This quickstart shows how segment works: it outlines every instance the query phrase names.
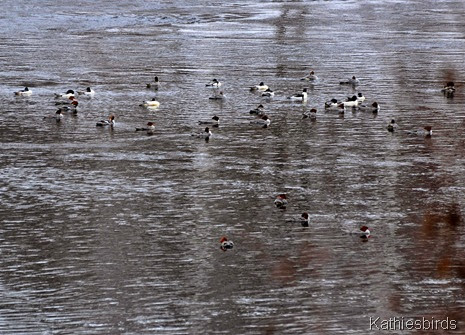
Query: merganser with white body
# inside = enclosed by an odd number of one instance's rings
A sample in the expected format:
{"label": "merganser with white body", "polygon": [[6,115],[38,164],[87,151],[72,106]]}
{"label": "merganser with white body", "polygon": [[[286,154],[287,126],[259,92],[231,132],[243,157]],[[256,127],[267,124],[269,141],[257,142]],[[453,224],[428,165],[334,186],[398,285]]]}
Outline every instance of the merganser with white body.
{"label": "merganser with white body", "polygon": [[262,92],[267,90],[269,87],[269,86],[264,84],[264,82],[260,82],[259,85],[257,85],[250,87],[250,90],[253,91],[262,91]]}
{"label": "merganser with white body", "polygon": [[206,84],[206,87],[217,88],[221,87],[222,85],[221,81],[220,83],[215,77],[213,80]]}
{"label": "merganser with white body", "polygon": [[450,81],[451,82],[447,82],[447,83],[443,88],[441,91],[446,95],[448,96],[452,96],[454,93],[456,89],[455,88],[454,82]]}
{"label": "merganser with white body", "polygon": [[266,128],[270,125],[271,121],[267,115],[264,115],[255,120],[250,121],[251,124],[253,124],[261,126],[264,128]]}
{"label": "merganser with white body", "polygon": [[158,90],[158,89],[160,85],[159,79],[158,76],[155,76],[154,78],[154,82],[146,84],[146,87],[150,89],[150,88],[153,89]]}
{"label": "merganser with white body", "polygon": [[342,102],[344,105],[344,107],[357,107],[358,105],[357,95],[356,97],[355,95],[350,98],[349,97],[346,101]]}
{"label": "merganser with white body", "polygon": [[28,96],[32,95],[32,91],[27,87],[26,87],[22,90],[14,92],[15,95],[18,96]]}
{"label": "merganser with white body", "polygon": [[44,116],[43,120],[55,120],[56,122],[60,122],[63,116],[63,114],[61,110],[57,110],[55,114],[56,115],[50,116]]}
{"label": "merganser with white body", "polygon": [[357,100],[359,103],[365,101],[366,98],[365,97],[360,91],[357,95]]}
{"label": "merganser with white body", "polygon": [[387,130],[390,132],[394,132],[398,127],[398,126],[395,120],[393,118],[389,124],[388,123]]}
{"label": "merganser with white body", "polygon": [[204,131],[205,132],[203,132],[196,134],[192,134],[192,136],[194,136],[198,138],[204,138],[207,142],[212,135],[211,129],[210,131],[209,127],[206,127]]}
{"label": "merganser with white body", "polygon": [[374,102],[370,105],[366,105],[364,104],[358,105],[358,109],[362,111],[366,111],[374,113],[378,113],[380,109],[380,107],[378,103],[376,102]]}
{"label": "merganser with white body", "polygon": [[268,89],[264,91],[261,95],[263,97],[272,97],[274,96],[274,92],[269,88]]}
{"label": "merganser with white body", "polygon": [[211,100],[216,100],[220,101],[225,99],[225,95],[224,95],[223,91],[221,91],[217,93],[214,93],[214,95],[208,98]]}
{"label": "merganser with white body", "polygon": [[146,131],[148,135],[153,135],[155,130],[155,123],[153,122],[148,122],[147,124],[147,128],[136,128],[136,131]]}
{"label": "merganser with white body", "polygon": [[306,212],[305,212],[301,215],[300,219],[301,225],[304,227],[308,227],[310,222],[309,214]]}
{"label": "merganser with white body", "polygon": [[360,80],[358,79],[354,76],[353,77],[345,81],[341,81],[339,84],[343,85],[347,85],[358,86],[360,84]]}
{"label": "merganser with white body", "polygon": [[261,116],[263,116],[265,112],[264,106],[261,103],[257,108],[250,110],[250,114],[255,114]]}
{"label": "merganser with white body", "polygon": [[65,92],[67,93],[55,93],[55,97],[58,98],[63,98],[68,99],[73,96],[75,95],[75,94],[74,90],[70,90],[72,89],[69,90]]}
{"label": "merganser with white body", "polygon": [[215,115],[215,117],[214,115],[210,121],[198,121],[199,125],[212,125],[214,127],[218,127],[219,125],[219,117]]}
{"label": "merganser with white body", "polygon": [[97,128],[98,127],[102,127],[109,126],[113,128],[113,127],[115,124],[115,117],[114,115],[110,115],[108,119],[109,120],[102,120],[96,123]]}
{"label": "merganser with white body", "polygon": [[139,106],[141,106],[149,108],[158,108],[160,106],[160,102],[157,101],[156,98],[152,98],[152,100],[142,102],[144,103]]}
{"label": "merganser with white body", "polygon": [[76,92],[80,95],[83,95],[91,97],[94,96],[95,92],[94,90],[89,87],[87,87],[85,91],[80,91]]}
{"label": "merganser with white body", "polygon": [[342,103],[337,100],[337,99],[334,98],[329,101],[325,102],[325,109],[338,109],[338,106]]}
{"label": "merganser with white body", "polygon": [[285,209],[287,204],[288,204],[287,198],[286,194],[279,194],[274,201],[275,206],[281,209]]}
{"label": "merganser with white body", "polygon": [[303,113],[303,117],[301,118],[305,119],[308,118],[313,121],[316,120],[317,114],[317,110],[314,108],[313,107],[310,111],[306,112]]}
{"label": "merganser with white body", "polygon": [[318,76],[315,75],[314,71],[311,71],[308,75],[303,78],[301,78],[301,80],[310,81],[308,82],[313,82],[313,83],[319,80]]}
{"label": "merganser with white body", "polygon": [[295,94],[292,96],[287,98],[295,101],[303,101],[303,102],[307,100],[307,88],[304,88],[302,92],[302,93]]}
{"label": "merganser with white body", "polygon": [[226,238],[228,237],[222,237],[220,240],[220,249],[224,251],[226,251],[228,249],[232,249],[234,247],[234,243],[231,241]]}

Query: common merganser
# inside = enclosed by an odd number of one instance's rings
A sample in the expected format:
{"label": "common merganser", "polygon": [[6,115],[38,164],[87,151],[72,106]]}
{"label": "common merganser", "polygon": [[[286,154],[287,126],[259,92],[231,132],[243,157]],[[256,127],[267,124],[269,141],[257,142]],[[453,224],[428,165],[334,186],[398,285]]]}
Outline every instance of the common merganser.
{"label": "common merganser", "polygon": [[370,236],[370,231],[368,227],[364,225],[365,226],[361,226],[359,230],[351,232],[352,235],[356,235],[363,239],[363,240],[367,241],[367,240]]}
{"label": "common merganser", "polygon": [[354,75],[353,77],[345,81],[341,81],[339,84],[343,85],[347,85],[358,86],[360,83],[359,79],[357,79]]}
{"label": "common merganser", "polygon": [[355,95],[350,98],[349,97],[346,101],[342,102],[344,105],[344,107],[357,107],[358,105],[357,95],[356,97]]}
{"label": "common merganser", "polygon": [[206,87],[217,88],[221,87],[222,85],[221,81],[220,83],[215,77],[213,80],[206,84]]}
{"label": "common merganser", "polygon": [[158,90],[158,89],[160,85],[160,84],[158,76],[155,76],[154,78],[154,82],[152,83],[147,83],[146,86],[147,88],[151,88],[157,90]]}
{"label": "common merganser", "polygon": [[158,108],[160,106],[160,102],[157,101],[156,98],[152,98],[152,100],[142,102],[144,103],[139,106],[141,106],[151,108]]}
{"label": "common merganser", "polygon": [[78,105],[78,102],[75,96],[71,96],[65,100],[60,101],[56,101],[55,104],[56,105],[71,105],[75,107],[79,106]]}
{"label": "common merganser", "polygon": [[78,112],[76,106],[63,106],[58,108],[58,111],[61,111],[63,113],[67,112],[68,113],[73,113],[71,114],[76,115]]}
{"label": "common merganser", "polygon": [[302,93],[295,94],[292,96],[288,97],[288,99],[290,99],[294,101],[306,101],[307,99],[307,88],[304,88],[302,92]]}
{"label": "common merganser", "polygon": [[218,127],[219,125],[219,117],[215,115],[215,116],[212,117],[211,121],[198,121],[199,125],[211,125],[215,127]]}
{"label": "common merganser", "polygon": [[114,115],[110,115],[108,119],[109,120],[102,120],[96,123],[96,126],[99,127],[109,126],[112,127],[115,125],[115,117]]}
{"label": "common merganser", "polygon": [[264,107],[261,103],[257,108],[250,110],[250,114],[256,114],[260,116],[264,115],[265,112]]}
{"label": "common merganser", "polygon": [[359,92],[357,95],[357,100],[359,103],[365,101],[366,98],[365,97],[362,93]]}
{"label": "common merganser", "polygon": [[271,121],[267,115],[264,115],[255,120],[250,121],[251,124],[253,124],[261,126],[264,128],[266,128],[270,125]]}
{"label": "common merganser", "polygon": [[263,97],[272,97],[274,96],[274,92],[269,88],[268,89],[264,91],[261,95]]}
{"label": "common merganser", "polygon": [[425,126],[423,129],[409,132],[410,135],[414,135],[427,137],[431,137],[433,133],[432,128],[431,126]]}
{"label": "common merganser", "polygon": [[56,115],[50,116],[44,116],[43,120],[55,120],[56,122],[60,122],[63,116],[63,114],[61,110],[57,110],[55,114]]}
{"label": "common merganser", "polygon": [[225,95],[224,95],[223,91],[221,91],[217,93],[215,92],[213,96],[209,97],[209,99],[214,100],[223,100],[225,99]]}
{"label": "common merganser", "polygon": [[287,204],[288,204],[287,198],[286,194],[279,194],[274,201],[275,206],[281,209],[285,209]]}
{"label": "common merganser", "polygon": [[269,86],[264,84],[264,82],[260,82],[259,85],[257,85],[250,87],[250,90],[253,91],[266,91],[269,87]]}
{"label": "common merganser", "polygon": [[311,71],[309,75],[308,75],[303,78],[300,79],[303,80],[307,80],[305,81],[315,82],[319,79],[318,76],[315,75],[314,71]]}
{"label": "common merganser", "polygon": [[306,212],[305,212],[301,215],[300,219],[301,225],[304,227],[308,227],[310,222],[309,214]]}
{"label": "common merganser", "polygon": [[70,98],[70,97],[75,95],[75,94],[74,90],[70,90],[72,89],[69,90],[65,92],[67,93],[55,93],[55,97],[58,98],[66,98],[66,99]]}
{"label": "common merganser", "polygon": [[306,112],[303,113],[303,117],[302,117],[303,119],[308,118],[311,120],[316,120],[317,114],[317,110],[314,108],[313,107],[310,111]]}
{"label": "common merganser", "polygon": [[231,241],[226,238],[228,237],[222,237],[220,240],[220,249],[224,251],[226,251],[228,249],[232,249],[234,247],[234,243]]}
{"label": "common merganser", "polygon": [[387,128],[387,130],[390,132],[394,132],[398,127],[398,126],[395,120],[393,118],[388,125]]}
{"label": "common merganser", "polygon": [[448,81],[446,85],[445,85],[441,91],[447,96],[450,97],[452,97],[455,92],[455,87],[454,82],[450,81],[449,83]]}
{"label": "common merganser", "polygon": [[87,87],[85,91],[78,91],[77,93],[80,95],[84,95],[92,97],[95,93],[95,91],[89,87]]}
{"label": "common merganser", "polygon": [[204,132],[199,133],[191,135],[194,136],[198,138],[204,138],[207,142],[212,135],[211,129],[210,131],[209,127],[206,127],[204,131]]}
{"label": "common merganser", "polygon": [[334,98],[329,101],[325,102],[325,109],[337,109],[340,103],[337,99]]}
{"label": "common merganser", "polygon": [[14,92],[15,95],[20,96],[28,96],[32,95],[32,91],[27,87],[26,87],[22,90]]}
{"label": "common merganser", "polygon": [[148,135],[153,135],[155,130],[155,123],[153,122],[148,122],[147,124],[147,128],[136,128],[136,131],[146,131]]}
{"label": "common merganser", "polygon": [[362,111],[368,111],[374,113],[378,113],[380,109],[380,108],[379,104],[376,102],[374,102],[370,105],[366,105],[364,104],[358,105],[358,109]]}

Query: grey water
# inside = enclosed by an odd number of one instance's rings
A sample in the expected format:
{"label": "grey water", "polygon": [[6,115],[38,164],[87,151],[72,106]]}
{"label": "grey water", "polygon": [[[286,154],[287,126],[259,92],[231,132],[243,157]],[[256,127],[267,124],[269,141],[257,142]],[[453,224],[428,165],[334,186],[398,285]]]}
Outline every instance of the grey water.
{"label": "grey water", "polygon": [[[465,3],[461,1],[218,1],[31,1],[1,0],[0,11],[0,334],[370,334],[370,318],[402,317],[457,320],[457,334],[465,331],[465,306],[465,138]],[[42,119],[56,112],[54,93],[84,89],[90,85],[96,92],[92,98],[78,96],[78,114],[66,114],[60,123]],[[325,100],[345,98],[359,92],[382,107],[377,114],[348,109],[343,115],[323,110]],[[196,123],[215,115],[221,120],[208,142],[190,135],[204,129]],[[262,102],[272,122],[269,128],[252,126],[249,111]],[[204,85],[214,78],[220,79],[226,100],[210,101],[213,91]],[[276,92],[268,101],[247,88],[263,81]],[[285,98],[306,88],[310,89],[307,103],[292,102]],[[287,193],[289,203],[286,210],[277,209],[272,202],[279,193]],[[372,236],[366,241],[347,233],[368,225]],[[134,131],[151,120],[157,125],[154,136]],[[444,96],[440,89],[450,80],[458,87],[453,97]],[[116,126],[99,128],[94,123],[115,114]],[[218,240],[224,235],[234,242],[234,248],[223,253]],[[313,69],[320,79],[316,86],[300,80]],[[362,83],[355,89],[338,83],[355,75]],[[433,127],[433,137],[409,134],[428,125]],[[152,110],[138,106],[155,97],[161,106]],[[309,211],[309,228],[292,220]],[[317,120],[302,119],[302,113],[317,107]],[[162,83],[157,91],[145,88],[157,75]],[[12,93],[28,86],[34,94],[20,98]],[[394,134],[385,129],[392,118],[400,127]],[[396,328],[389,333],[407,333]]]}

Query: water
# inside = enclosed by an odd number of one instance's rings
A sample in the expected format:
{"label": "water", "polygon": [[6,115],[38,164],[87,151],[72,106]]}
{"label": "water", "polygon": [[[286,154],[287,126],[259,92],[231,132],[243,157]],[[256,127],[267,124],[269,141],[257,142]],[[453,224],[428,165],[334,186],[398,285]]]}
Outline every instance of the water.
{"label": "water", "polygon": [[[460,334],[464,328],[465,243],[464,236],[464,101],[465,5],[459,1],[375,1],[217,2],[146,2],[82,1],[78,4],[47,1],[21,3],[3,0],[1,6],[0,87],[0,334],[367,334],[371,317],[420,317],[458,320]],[[79,115],[66,115],[59,124],[42,120],[56,111],[54,93],[89,86],[97,92],[93,99],[79,98]],[[347,111],[343,117],[323,110],[324,100],[343,98],[359,91],[382,106],[379,114]],[[299,80],[313,68],[322,81],[310,90],[308,104],[291,103],[285,98],[309,85]],[[189,134],[203,130],[196,121],[210,118],[219,114],[222,123],[208,143]],[[273,123],[268,130],[251,126],[249,110],[263,102]],[[204,85],[214,77],[223,82],[227,100],[222,103],[208,100],[212,92]],[[264,80],[277,94],[267,102],[246,89]],[[366,243],[346,233],[366,223],[373,235]],[[291,203],[285,212],[274,208],[273,197],[285,191]],[[94,123],[113,113],[117,120],[114,130],[96,128]],[[288,221],[305,211],[310,212],[311,224],[307,229]],[[442,96],[440,89],[449,80],[456,81],[457,91],[453,99]],[[363,82],[357,91],[337,83],[356,74]],[[406,131],[433,125],[433,137],[409,136]],[[133,131],[148,121],[157,122],[154,137]],[[162,105],[152,112],[138,106],[154,96]],[[219,247],[220,236],[228,236],[236,246],[225,253]],[[157,93],[144,87],[157,74],[163,85]],[[316,122],[301,119],[303,110],[319,108]],[[34,91],[30,98],[14,97],[13,92],[27,85]],[[403,130],[391,135],[384,128],[393,117]]]}

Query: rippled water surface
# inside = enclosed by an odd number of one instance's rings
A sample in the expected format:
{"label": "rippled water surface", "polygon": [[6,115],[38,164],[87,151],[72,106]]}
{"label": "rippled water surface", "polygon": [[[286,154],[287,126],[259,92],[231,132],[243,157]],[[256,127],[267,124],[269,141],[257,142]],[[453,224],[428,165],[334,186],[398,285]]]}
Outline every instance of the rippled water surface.
{"label": "rippled water surface", "polygon": [[[457,319],[459,333],[465,332],[465,172],[465,85],[465,4],[461,1],[251,1],[229,2],[185,1],[30,1],[2,0],[0,6],[0,334],[368,334],[370,317]],[[89,85],[97,92],[93,98],[79,97],[78,115],[67,114],[60,123],[42,119],[56,112],[54,93],[84,89]],[[324,102],[332,98],[342,99],[359,92],[382,106],[379,114],[348,110],[342,115],[324,111]],[[222,122],[208,142],[189,135],[204,128],[196,123],[217,114]],[[273,123],[266,129],[251,125],[249,110],[262,102]],[[214,77],[224,82],[225,102],[208,100],[213,92],[204,85]],[[267,101],[247,89],[263,80],[277,93]],[[367,224],[373,233],[366,243],[346,232]],[[285,98],[309,86],[309,101],[303,105]],[[278,193],[287,193],[290,202],[286,210],[278,210],[272,202]],[[116,117],[115,129],[97,128],[95,123],[113,113]],[[440,90],[447,81],[454,81],[458,89],[453,97],[445,97]],[[307,229],[291,221],[307,210],[312,221]],[[155,136],[133,131],[150,121],[156,121]],[[434,127],[431,139],[408,134],[427,125]],[[356,74],[362,83],[356,90],[338,83]],[[321,80],[313,86],[299,79],[314,69]],[[234,249],[223,252],[218,246],[222,235],[234,241]],[[154,96],[162,105],[154,111],[138,105]],[[145,87],[157,74],[162,83],[158,92]],[[29,97],[16,97],[12,94],[27,85],[34,93]],[[301,118],[303,111],[318,108],[316,121]],[[392,135],[385,126],[394,117],[400,129]]]}

